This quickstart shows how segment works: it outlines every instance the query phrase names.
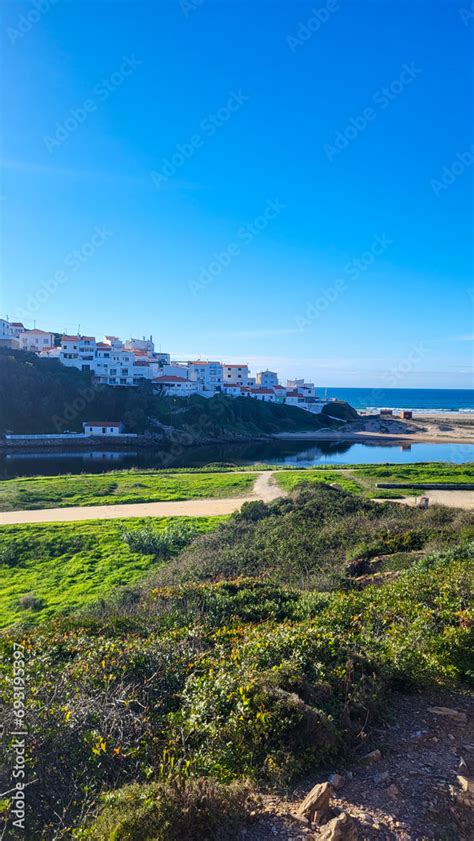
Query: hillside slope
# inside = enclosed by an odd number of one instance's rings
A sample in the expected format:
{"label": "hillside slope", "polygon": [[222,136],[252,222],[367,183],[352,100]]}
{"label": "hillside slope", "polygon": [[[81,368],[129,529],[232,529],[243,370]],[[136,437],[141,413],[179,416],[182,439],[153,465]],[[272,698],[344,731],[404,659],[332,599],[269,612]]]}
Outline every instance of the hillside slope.
{"label": "hillside slope", "polygon": [[[158,396],[153,393],[151,383],[145,380],[137,387],[118,387],[94,385],[89,374],[65,367],[57,360],[43,360],[31,353],[0,349],[0,433],[55,433],[67,430],[82,432],[82,422],[86,420],[123,420],[127,432],[151,432],[169,437],[175,430],[184,442],[219,440],[234,436],[253,437],[280,432],[293,432],[338,427],[343,421],[335,420],[326,414],[314,415],[292,406],[272,404],[244,398],[233,399],[219,394],[210,399],[195,396],[185,399]],[[347,418],[355,411],[345,404],[340,404],[339,412]]]}

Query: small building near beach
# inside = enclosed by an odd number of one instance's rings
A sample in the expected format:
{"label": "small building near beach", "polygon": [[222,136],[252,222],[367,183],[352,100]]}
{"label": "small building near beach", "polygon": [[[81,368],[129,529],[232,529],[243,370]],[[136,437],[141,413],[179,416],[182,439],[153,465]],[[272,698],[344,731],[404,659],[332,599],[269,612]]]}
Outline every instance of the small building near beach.
{"label": "small building near beach", "polygon": [[103,421],[88,421],[83,423],[84,433],[86,435],[111,436],[116,436],[122,434],[124,428],[122,422],[110,421],[105,422]]}

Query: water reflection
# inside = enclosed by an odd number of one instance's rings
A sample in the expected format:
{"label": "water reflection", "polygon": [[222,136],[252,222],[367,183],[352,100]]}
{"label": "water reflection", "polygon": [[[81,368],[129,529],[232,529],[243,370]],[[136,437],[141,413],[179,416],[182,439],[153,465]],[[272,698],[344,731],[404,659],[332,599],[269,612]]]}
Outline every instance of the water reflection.
{"label": "water reflection", "polygon": [[254,442],[246,444],[222,444],[191,447],[183,450],[171,461],[169,451],[148,449],[139,451],[107,450],[95,450],[88,452],[24,452],[1,454],[0,459],[0,477],[7,478],[15,476],[73,474],[84,472],[99,473],[118,468],[161,468],[198,467],[217,462],[246,465],[255,463],[282,464],[306,467],[322,464],[399,463],[442,461],[457,463],[474,462],[474,445],[459,444],[399,443],[355,443],[344,441],[323,441],[314,446],[308,446],[308,442],[275,442]]}

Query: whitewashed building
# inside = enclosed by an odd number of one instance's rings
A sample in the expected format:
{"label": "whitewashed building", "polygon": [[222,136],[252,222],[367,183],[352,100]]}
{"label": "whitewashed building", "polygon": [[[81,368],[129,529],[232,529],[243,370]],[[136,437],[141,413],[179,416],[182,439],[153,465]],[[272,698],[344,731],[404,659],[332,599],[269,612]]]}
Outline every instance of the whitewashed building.
{"label": "whitewashed building", "polygon": [[267,369],[266,371],[257,372],[256,377],[256,382],[258,386],[266,388],[272,388],[278,385],[278,374],[274,372]]}
{"label": "whitewashed building", "polygon": [[119,421],[87,421],[83,423],[84,435],[111,436],[116,436],[122,434],[124,429],[123,424]]}
{"label": "whitewashed building", "polygon": [[37,329],[25,330],[18,333],[18,341],[21,350],[39,352],[45,349],[54,347],[54,334],[52,333]]}
{"label": "whitewashed building", "polygon": [[227,363],[223,365],[223,383],[237,384],[245,386],[248,385],[249,368],[247,364],[229,364]]}
{"label": "whitewashed building", "polygon": [[18,348],[19,345],[8,321],[4,319],[0,319],[0,347],[11,348]]}
{"label": "whitewashed building", "polygon": [[170,396],[181,397],[187,397],[197,393],[197,384],[195,382],[183,377],[174,375],[163,375],[153,379],[153,384],[156,390]]}
{"label": "whitewashed building", "polygon": [[217,390],[221,390],[223,383],[223,367],[221,363],[216,361],[206,361],[198,360],[188,362],[189,379],[197,383],[199,391],[206,392],[213,392]]}

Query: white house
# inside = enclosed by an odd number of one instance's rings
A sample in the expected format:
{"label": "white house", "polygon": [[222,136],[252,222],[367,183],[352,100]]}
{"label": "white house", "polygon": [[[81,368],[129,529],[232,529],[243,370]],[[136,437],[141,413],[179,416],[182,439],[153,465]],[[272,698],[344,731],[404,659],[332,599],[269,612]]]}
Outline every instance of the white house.
{"label": "white house", "polygon": [[223,367],[221,363],[216,361],[204,361],[198,360],[188,362],[189,379],[198,383],[198,391],[207,391],[212,392],[216,390],[221,390],[223,382]]}
{"label": "white house", "polygon": [[241,396],[242,392],[242,388],[240,385],[233,383],[224,383],[222,389],[224,394],[231,397],[237,397]]}
{"label": "white house", "polygon": [[85,435],[110,436],[116,436],[123,433],[123,424],[119,421],[85,421],[83,425]]}
{"label": "white house", "polygon": [[273,389],[270,389],[258,387],[253,388],[249,387],[243,387],[241,391],[242,395],[248,397],[259,400],[265,402],[276,402],[276,397]]}
{"label": "white house", "polygon": [[295,379],[293,380],[287,380],[287,388],[291,390],[299,393],[306,397],[316,397],[316,389],[314,383],[307,383],[302,379]]}
{"label": "white house", "polygon": [[197,384],[195,382],[183,377],[174,375],[166,375],[164,376],[160,376],[153,379],[153,384],[156,389],[167,395],[179,397],[188,397],[197,392]]}
{"label": "white house", "polygon": [[289,405],[297,406],[300,408],[307,408],[306,398],[303,395],[296,391],[289,391],[287,393],[285,402]]}
{"label": "white house", "polygon": [[248,378],[249,372],[247,364],[223,364],[223,383],[235,383],[246,386],[248,383]]}
{"label": "white house", "polygon": [[131,338],[124,343],[125,350],[131,351],[138,350],[145,351],[148,353],[154,353],[154,345],[153,340],[151,335],[148,340],[144,337],[140,339]]}
{"label": "white house", "polygon": [[12,335],[16,338],[18,338],[20,334],[24,332],[26,328],[24,327],[23,323],[19,322],[10,322],[10,328]]}
{"label": "white house", "polygon": [[50,348],[54,346],[54,334],[52,333],[37,329],[25,330],[19,333],[18,338],[21,350],[32,351],[39,352],[47,348]]}
{"label": "white house", "polygon": [[10,323],[4,319],[0,319],[0,347],[13,348],[18,348],[19,346],[15,336],[12,331]]}
{"label": "white house", "polygon": [[267,369],[266,371],[257,372],[256,377],[256,382],[258,386],[266,388],[272,388],[278,385],[278,374],[274,372]]}

